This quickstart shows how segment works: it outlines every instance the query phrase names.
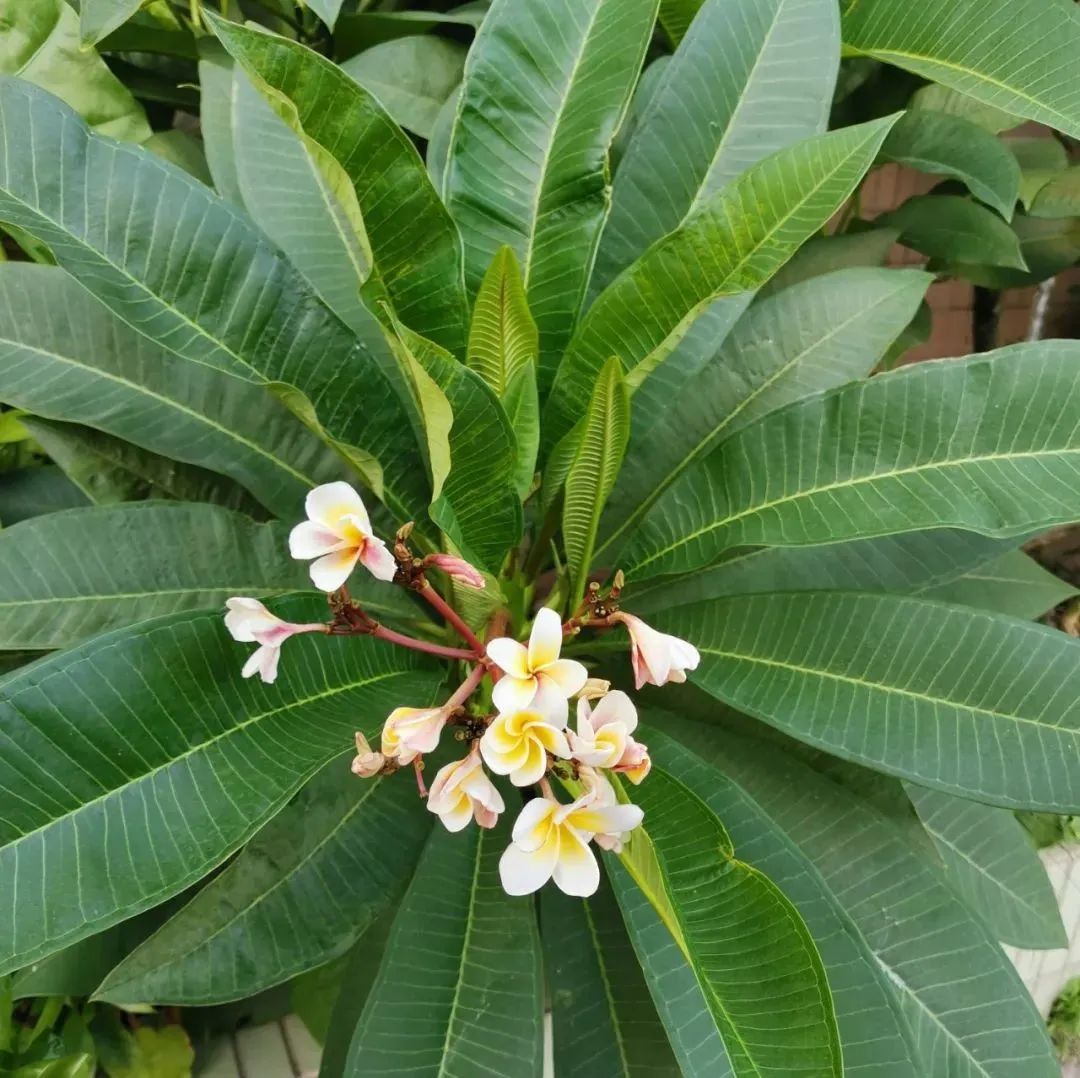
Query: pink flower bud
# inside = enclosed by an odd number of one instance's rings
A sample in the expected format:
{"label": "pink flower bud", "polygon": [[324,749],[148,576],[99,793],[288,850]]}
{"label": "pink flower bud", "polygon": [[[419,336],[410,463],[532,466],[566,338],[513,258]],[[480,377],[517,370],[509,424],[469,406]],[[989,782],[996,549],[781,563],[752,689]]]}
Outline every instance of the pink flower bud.
{"label": "pink flower bud", "polygon": [[660,632],[633,615],[620,611],[611,615],[611,620],[622,622],[627,628],[631,637],[631,657],[635,676],[636,688],[640,689],[645,683],[661,686],[669,682],[681,683],[686,680],[685,670],[695,670],[700,661],[700,654],[694,646],[679,638]]}
{"label": "pink flower bud", "polygon": [[351,772],[361,778],[370,778],[379,773],[385,765],[383,754],[372,750],[366,738],[361,732],[357,732],[355,736],[357,751],[357,755],[351,763]]}
{"label": "pink flower bud", "polygon": [[486,587],[484,578],[480,571],[463,559],[457,556],[443,553],[427,555],[424,561],[425,568],[434,568],[442,570],[455,579],[470,587],[482,590]]}

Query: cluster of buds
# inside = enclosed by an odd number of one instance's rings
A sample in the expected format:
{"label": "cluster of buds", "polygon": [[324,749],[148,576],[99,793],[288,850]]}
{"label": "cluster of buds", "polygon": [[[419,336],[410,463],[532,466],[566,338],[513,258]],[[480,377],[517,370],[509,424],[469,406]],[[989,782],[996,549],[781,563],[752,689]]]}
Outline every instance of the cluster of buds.
{"label": "cluster of buds", "polygon": [[[489,771],[537,794],[524,805],[513,826],[511,842],[499,862],[503,887],[512,895],[532,894],[550,879],[567,894],[584,897],[596,892],[600,869],[591,845],[618,852],[644,816],[640,807],[621,801],[613,774],[637,785],[647,777],[651,765],[647,747],[634,738],[639,719],[631,696],[590,675],[582,663],[561,656],[563,640],[590,626],[609,628],[621,623],[628,630],[636,687],[682,681],[699,663],[698,651],[686,641],[661,633],[619,609],[621,573],[605,596],[596,584],[565,625],[554,609],[541,608],[535,616],[527,644],[507,636],[483,643],[425,580],[426,570],[440,570],[473,587],[484,587],[483,575],[454,554],[415,558],[407,547],[408,527],[399,532],[392,550],[373,534],[360,496],[344,482],[313,489],[306,502],[308,518],[289,535],[293,557],[314,560],[310,570],[314,585],[330,594],[335,620],[328,624],[294,624],[278,619],[253,598],[230,598],[225,624],[236,640],[260,644],[242,672],[274,681],[282,642],[299,632],[368,633],[403,646],[470,663],[469,675],[445,703],[434,708],[398,707],[384,721],[378,751],[358,732],[352,772],[365,779],[411,766],[428,809],[453,833],[473,824],[492,829],[507,806]],[[395,581],[425,597],[461,636],[466,648],[451,648],[412,638],[382,627],[348,599],[342,589],[358,563],[380,580]],[[467,747],[464,757],[443,765],[427,789],[422,773],[424,756],[436,750],[448,725]],[[492,714],[480,714],[474,700],[485,679],[491,679]],[[561,801],[552,786],[553,777],[572,792],[573,801]],[[570,725],[570,700],[577,700],[574,726]]]}

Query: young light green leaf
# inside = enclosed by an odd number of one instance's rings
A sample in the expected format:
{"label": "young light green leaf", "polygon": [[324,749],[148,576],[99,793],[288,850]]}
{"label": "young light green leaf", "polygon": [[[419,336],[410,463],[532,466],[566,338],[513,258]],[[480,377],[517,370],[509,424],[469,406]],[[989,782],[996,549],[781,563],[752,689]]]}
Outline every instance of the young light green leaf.
{"label": "young light green leaf", "polygon": [[[1080,807],[1080,777],[1071,762],[1080,748],[1080,710],[1074,641],[1045,627],[982,612],[907,597],[835,592],[800,592],[745,596],[685,606],[655,616],[660,628],[694,642],[703,655],[694,683],[725,702],[829,753],[933,788],[1005,807],[1071,812]],[[922,650],[907,646],[913,638],[926,642]],[[939,749],[944,742],[956,746],[948,754]]]}
{"label": "young light green leaf", "polygon": [[933,0],[844,0],[842,28],[844,45],[944,85],[1019,117],[1040,121],[1074,136],[1080,136],[1080,88],[1071,77],[1074,57],[1080,52],[1080,23],[1069,5],[1045,0],[956,0],[945,8]]}
{"label": "young light green leaf", "polygon": [[815,277],[751,305],[724,341],[713,361],[653,404],[651,415],[636,407],[626,462],[602,521],[602,551],[617,547],[621,536],[628,535],[676,478],[723,440],[761,416],[791,402],[870,374],[883,353],[912,317],[932,278],[917,271],[850,269]]}
{"label": "young light green leaf", "polygon": [[888,118],[808,139],[767,158],[703,204],[681,227],[657,242],[602,293],[579,326],[560,367],[545,414],[545,436],[551,445],[572,427],[601,367],[612,353],[620,357],[630,386],[637,388],[686,335],[693,323],[718,297],[754,290],[770,277],[796,248],[833,214],[871,164],[895,117]]}
{"label": "young light green leaf", "polygon": [[[412,653],[370,638],[341,640],[303,636],[289,642],[281,676],[273,687],[240,676],[245,649],[230,638],[219,613],[184,613],[116,632],[8,676],[0,687],[0,734],[22,750],[0,760],[0,780],[11,796],[0,829],[0,899],[13,914],[0,925],[0,970],[16,969],[154,905],[200,878],[234,851],[285,804],[300,784],[350,743],[358,714],[383,715],[406,698],[435,692],[439,678]],[[276,606],[280,616],[310,620],[326,609],[322,599]],[[41,889],[46,864],[69,882],[61,902]],[[65,715],[75,699],[81,701],[78,726]]]}
{"label": "young light green leaf", "polygon": [[1037,137],[1009,137],[1003,143],[1015,157],[1021,169],[1020,200],[1026,210],[1030,210],[1038,193],[1046,184],[1068,168],[1068,157],[1062,144],[1052,136]]}
{"label": "young light green leaf", "polygon": [[543,989],[539,938],[531,900],[507,896],[499,879],[498,860],[509,840],[509,815],[505,813],[494,830],[471,827],[455,835],[436,825],[397,915],[380,970],[354,1034],[344,1078],[387,1078],[404,1070],[442,1075],[446,1078],[472,1078],[481,1073],[497,1074],[502,1078],[534,1078],[541,1073]]}
{"label": "young light green leaf", "polygon": [[703,0],[660,0],[660,6],[658,16],[658,21],[673,48],[679,45],[696,15],[702,6]]}
{"label": "young light green leaf", "polygon": [[1020,169],[1016,159],[999,140],[979,126],[960,117],[923,110],[906,112],[891,131],[882,148],[882,158],[933,174],[954,177],[964,182],[974,196],[994,208],[1008,221],[1012,218],[1019,191]]}
{"label": "young light green leaf", "polygon": [[[675,776],[654,766],[648,782],[635,789],[634,799],[645,811],[647,834],[636,832],[621,860],[669,926],[695,975],[729,1059],[732,1075],[757,1075],[769,1070],[792,1075],[839,1075],[843,1073],[834,1006],[820,955],[799,913],[768,878],[736,857],[730,838],[711,809]],[[657,863],[658,873],[645,873],[639,845],[644,838]],[[749,967],[755,972],[751,982],[745,974]]]}
{"label": "young light green leaf", "polygon": [[[109,69],[95,50],[83,48],[80,40],[79,15],[65,0],[3,0],[0,4],[0,21],[4,28],[4,44],[0,51],[0,74],[17,76],[61,98],[79,113],[91,127],[102,134],[118,139],[141,142],[152,134],[143,110],[124,84]],[[88,0],[91,5],[116,0]],[[24,143],[22,154],[30,152]]]}
{"label": "young light green leaf", "polygon": [[84,46],[93,46],[129,19],[142,6],[143,0],[82,0],[80,8],[79,28],[81,40]]}
{"label": "young light green leaf", "polygon": [[1002,537],[1027,534],[1080,516],[1080,496],[1075,479],[1080,430],[1070,418],[1080,406],[1080,347],[1068,342],[1037,342],[948,363],[919,364],[789,406],[741,430],[687,472],[657,501],[624,552],[623,565],[631,579],[696,569],[712,563],[724,550],[743,545],[799,546],[941,527],[956,527]]}
{"label": "young light green leaf", "polygon": [[1051,882],[1028,836],[1012,812],[966,800],[907,782],[903,786],[945,865],[946,878],[969,907],[984,920],[994,937],[1008,944],[1027,949],[1054,949],[1068,946],[1068,939]]}
{"label": "young light green leaf", "polygon": [[573,606],[583,594],[588,581],[596,537],[602,511],[619,473],[630,432],[630,405],[622,367],[617,357],[612,357],[601,370],[590,400],[574,457],[568,469],[562,517],[563,537],[572,580]]}
{"label": "young light green leaf", "polygon": [[938,83],[931,83],[922,87],[913,94],[908,104],[909,110],[923,110],[955,116],[970,121],[993,135],[1018,126],[1022,122],[1020,118],[986,103],[974,97]]}
{"label": "young light green leaf", "polygon": [[663,20],[672,14],[670,3],[661,4],[661,23],[669,33],[689,23],[690,7],[702,9],[664,72],[615,175],[611,211],[603,231],[590,290],[595,296],[657,240],[685,224],[687,218],[725,186],[768,155],[825,129],[839,61],[839,19],[833,0],[708,0],[703,4],[682,0],[683,16],[676,26]]}
{"label": "young light green leaf", "polygon": [[998,215],[980,204],[961,196],[932,194],[911,197],[896,210],[884,216],[883,223],[899,231],[899,242],[932,258],[954,263],[963,262],[982,263],[1018,269],[1026,268],[1016,235]]}
{"label": "young light green leaf", "polygon": [[533,486],[541,435],[540,411],[536,366],[530,364],[519,369],[509,382],[501,402],[515,436],[517,451],[514,473],[514,483],[521,501],[525,500]]}
{"label": "young light green leaf", "polygon": [[341,68],[379,100],[396,123],[422,138],[430,139],[439,111],[461,81],[467,49],[457,41],[425,34],[399,37],[376,45],[341,63]]}
{"label": "young light green leaf", "polygon": [[198,69],[200,89],[200,124],[207,163],[215,188],[220,196],[239,208],[245,208],[237,171],[235,141],[241,126],[237,113],[240,81],[234,78],[233,61],[219,44],[216,48],[204,41],[204,55],[199,59]]}
{"label": "young light green leaf", "polygon": [[1038,191],[1030,207],[1031,216],[1043,218],[1080,217],[1080,167],[1074,166],[1050,178]]}
{"label": "young light green leaf", "polygon": [[474,307],[467,349],[467,364],[479,373],[498,396],[503,397],[512,379],[523,366],[537,363],[539,351],[538,332],[527,303],[523,279],[512,247],[504,246],[497,251],[480,284]]}
{"label": "young light green leaf", "polygon": [[307,5],[331,31],[333,31],[342,6],[343,0],[305,0]]}
{"label": "young light green leaf", "polygon": [[[511,245],[521,267],[532,313],[539,327],[542,371],[552,372],[582,304],[598,237],[608,206],[606,158],[610,142],[621,121],[650,38],[658,0],[495,0],[485,17],[468,57],[443,186],[446,201],[465,238],[465,282],[474,292],[500,246]],[[497,114],[489,107],[493,92],[500,99]]]}
{"label": "young light green leaf", "polygon": [[[255,835],[237,858],[143,944],[126,957],[96,989],[95,998],[120,1003],[142,1002],[203,1005],[247,997],[343,954],[402,895],[435,817],[422,810],[413,784],[385,776],[361,781],[350,772],[348,757],[338,756],[313,777],[294,800]],[[370,738],[376,735],[383,716],[370,713],[357,720]],[[417,707],[435,702],[409,695]]]}

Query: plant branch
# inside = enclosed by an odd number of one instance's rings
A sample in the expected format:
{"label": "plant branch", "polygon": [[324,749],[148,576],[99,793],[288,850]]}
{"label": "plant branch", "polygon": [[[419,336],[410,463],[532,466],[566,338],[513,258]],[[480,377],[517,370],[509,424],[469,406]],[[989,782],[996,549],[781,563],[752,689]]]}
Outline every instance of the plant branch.
{"label": "plant branch", "polygon": [[448,647],[414,638],[387,628],[381,624],[375,623],[375,627],[366,631],[373,636],[410,649],[446,658],[474,661],[477,657],[474,652],[459,648]]}
{"label": "plant branch", "polygon": [[425,582],[419,593],[458,633],[471,647],[476,657],[483,656],[485,652],[484,645],[463,620],[446,602],[430,584]]}

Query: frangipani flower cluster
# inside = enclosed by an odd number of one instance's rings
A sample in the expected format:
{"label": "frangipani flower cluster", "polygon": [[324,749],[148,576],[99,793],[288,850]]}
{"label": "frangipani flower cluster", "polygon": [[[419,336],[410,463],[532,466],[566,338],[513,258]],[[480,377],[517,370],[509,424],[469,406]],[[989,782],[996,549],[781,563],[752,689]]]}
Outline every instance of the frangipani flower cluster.
{"label": "frangipani flower cluster", "polygon": [[[377,751],[360,732],[352,772],[363,779],[388,775],[403,767],[413,767],[421,797],[449,831],[458,832],[471,825],[494,829],[515,787],[521,789],[524,802],[512,827],[511,840],[499,863],[503,886],[512,895],[530,894],[551,880],[568,895],[589,896],[599,885],[599,866],[592,845],[618,852],[643,820],[641,808],[623,801],[615,775],[637,785],[647,778],[651,765],[647,746],[635,738],[639,715],[631,697],[561,653],[564,639],[585,627],[610,628],[621,623],[629,631],[636,687],[682,682],[699,661],[698,651],[688,642],[659,632],[617,606],[622,574],[602,602],[597,585],[566,624],[554,608],[541,607],[534,616],[527,644],[509,636],[496,636],[484,644],[425,578],[428,571],[442,572],[470,588],[484,588],[485,576],[456,554],[431,554],[420,560],[406,546],[411,526],[401,529],[392,548],[374,534],[361,497],[348,484],[339,482],[315,488],[306,499],[307,520],[295,526],[288,540],[293,557],[312,561],[310,572],[314,586],[328,593],[334,618],[330,623],[292,623],[276,617],[254,598],[230,598],[225,623],[235,640],[260,644],[244,665],[243,675],[275,681],[283,641],[300,633],[365,634],[469,665],[469,673],[456,691],[440,706],[398,706],[385,718]],[[408,636],[383,627],[350,599],[344,585],[359,565],[377,579],[403,585],[429,602],[467,646],[455,648]],[[441,766],[428,789],[423,778],[424,758],[439,749],[449,727],[466,754]],[[491,679],[490,714],[479,703],[483,682]],[[565,800],[556,795],[553,779],[568,792]],[[574,724],[570,725],[570,701],[575,700]]]}

